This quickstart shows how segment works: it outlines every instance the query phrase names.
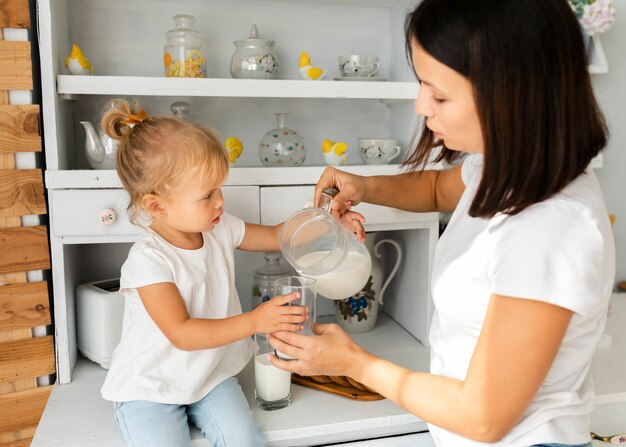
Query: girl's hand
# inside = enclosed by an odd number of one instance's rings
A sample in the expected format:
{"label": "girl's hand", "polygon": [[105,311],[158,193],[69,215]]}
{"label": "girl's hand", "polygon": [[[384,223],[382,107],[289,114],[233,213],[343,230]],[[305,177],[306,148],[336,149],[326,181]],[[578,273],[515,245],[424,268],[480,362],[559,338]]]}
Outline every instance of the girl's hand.
{"label": "girl's hand", "polygon": [[312,329],[317,336],[310,336],[289,332],[278,332],[270,335],[269,340],[271,345],[279,351],[297,359],[286,361],[270,355],[271,363],[276,367],[303,375],[345,375],[354,377],[353,368],[358,368],[360,363],[359,357],[366,354],[364,350],[354,343],[347,333],[336,324],[315,324]]}
{"label": "girl's hand", "polygon": [[287,305],[293,301],[299,299],[299,293],[290,293],[292,294],[276,296],[260,305],[251,312],[253,324],[254,333],[272,333],[278,331],[297,331],[303,328],[302,323],[308,319],[308,310],[306,306]]}
{"label": "girl's hand", "polygon": [[[365,239],[365,230],[363,225],[365,222],[364,216],[357,212],[353,211],[347,211],[339,216],[338,220],[342,226],[346,228],[350,232],[354,234],[359,241],[363,242]],[[332,203],[331,205],[331,211],[332,209]]]}

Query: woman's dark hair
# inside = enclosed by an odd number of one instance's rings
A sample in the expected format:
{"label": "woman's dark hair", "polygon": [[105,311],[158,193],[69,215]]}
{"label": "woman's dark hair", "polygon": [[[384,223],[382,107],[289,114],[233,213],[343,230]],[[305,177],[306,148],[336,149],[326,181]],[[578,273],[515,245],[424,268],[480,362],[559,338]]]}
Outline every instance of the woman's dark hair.
{"label": "woman's dark hair", "polygon": [[[608,132],[604,117],[594,97],[582,35],[577,19],[566,0],[424,0],[405,19],[406,56],[411,60],[414,39],[428,54],[468,79],[472,85],[484,143],[484,161],[483,176],[469,212],[472,217],[490,217],[499,212],[514,214],[557,193],[585,170],[590,162],[607,144]],[[415,148],[405,163],[413,170],[423,167],[436,143],[424,120],[424,126]],[[444,147],[436,160],[454,161],[460,154]]]}

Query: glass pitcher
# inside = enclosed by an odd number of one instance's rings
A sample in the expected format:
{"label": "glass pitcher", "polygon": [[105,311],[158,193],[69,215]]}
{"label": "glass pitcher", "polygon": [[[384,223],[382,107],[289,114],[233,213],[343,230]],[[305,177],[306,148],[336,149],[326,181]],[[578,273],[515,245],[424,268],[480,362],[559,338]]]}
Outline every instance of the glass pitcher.
{"label": "glass pitcher", "polygon": [[364,244],[358,241],[355,236],[342,227],[329,212],[331,200],[338,191],[330,188],[322,191],[319,207],[306,208],[295,213],[287,219],[280,233],[279,238],[282,254],[300,275],[311,277],[317,281],[317,292],[324,297],[335,300],[347,298],[357,293],[365,286],[370,275],[372,265],[370,255]]}

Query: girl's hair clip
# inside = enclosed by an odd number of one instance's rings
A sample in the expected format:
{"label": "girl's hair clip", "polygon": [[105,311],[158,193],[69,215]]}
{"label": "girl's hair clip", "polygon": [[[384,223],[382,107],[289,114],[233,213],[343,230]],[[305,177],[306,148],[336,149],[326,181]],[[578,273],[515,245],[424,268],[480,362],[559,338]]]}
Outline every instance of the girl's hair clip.
{"label": "girl's hair clip", "polygon": [[122,120],[121,123],[129,125],[135,125],[140,124],[145,120],[149,117],[148,116],[144,109],[140,109],[136,114],[127,114],[125,119]]}

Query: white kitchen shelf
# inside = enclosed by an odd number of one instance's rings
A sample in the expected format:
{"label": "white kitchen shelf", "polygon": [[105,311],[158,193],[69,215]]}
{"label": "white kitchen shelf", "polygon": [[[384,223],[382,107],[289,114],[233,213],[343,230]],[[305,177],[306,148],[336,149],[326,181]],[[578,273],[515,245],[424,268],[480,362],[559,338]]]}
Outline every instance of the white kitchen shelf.
{"label": "white kitchen shelf", "polygon": [[[607,338],[600,345],[595,353],[591,370],[594,381],[596,394],[596,403],[601,404],[619,402],[626,402],[626,293],[619,293],[612,296],[605,334]],[[622,431],[626,432],[626,425]]]}
{"label": "white kitchen shelf", "polygon": [[100,95],[168,96],[273,98],[374,99],[407,102],[415,100],[418,90],[418,82],[376,82],[342,81],[267,80],[208,78],[204,79],[194,78],[141,77],[131,76],[87,76],[57,75],[57,93],[62,95]]}
{"label": "white kitchen shelf", "polygon": [[[249,185],[261,185],[265,186],[278,185],[294,185],[315,184],[319,179],[326,166],[302,166],[298,167],[232,167],[225,185],[229,186],[234,185],[244,186]],[[56,171],[46,170],[45,175],[47,189],[76,189],[122,188],[123,186],[115,170],[64,170]],[[344,171],[366,176],[379,175],[392,175],[404,172],[400,165],[345,165],[337,168]]]}
{"label": "white kitchen shelf", "polygon": [[[241,385],[254,412],[254,416],[261,424],[268,439],[269,446],[296,446],[313,445],[423,431],[427,429],[424,422],[387,399],[372,402],[356,401],[292,384],[292,404],[284,409],[268,412],[262,410],[254,405],[254,381],[252,361],[239,375]],[[62,446],[121,447],[125,445],[121,433],[114,420],[112,404],[101,398],[100,391],[106,372],[96,364],[82,358],[76,364],[72,383],[55,386],[47,405],[31,446],[38,447]],[[355,341],[370,351],[412,370],[427,371],[429,363],[429,351],[385,314],[381,314],[374,330],[368,333],[352,335]],[[207,446],[208,442],[194,429],[192,443],[194,447]]]}

